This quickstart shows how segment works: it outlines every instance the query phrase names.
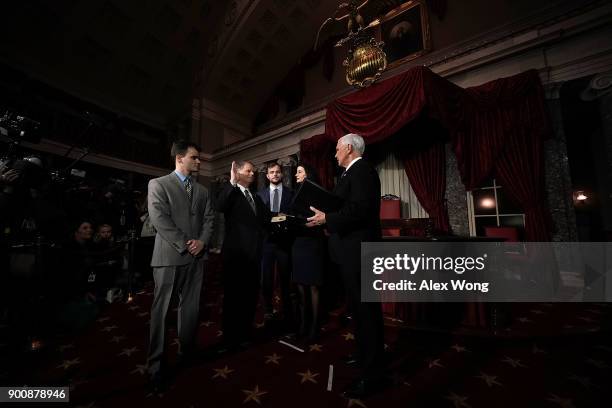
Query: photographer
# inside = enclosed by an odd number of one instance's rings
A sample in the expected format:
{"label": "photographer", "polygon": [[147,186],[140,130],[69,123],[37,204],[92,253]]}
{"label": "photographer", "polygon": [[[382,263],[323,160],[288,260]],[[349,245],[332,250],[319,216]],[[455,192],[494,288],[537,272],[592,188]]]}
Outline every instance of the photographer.
{"label": "photographer", "polygon": [[96,260],[94,270],[96,277],[96,282],[95,286],[96,294],[99,300],[105,298],[108,291],[115,286],[121,263],[121,251],[122,247],[116,242],[113,233],[113,228],[110,224],[105,223],[98,225],[94,240],[94,255]]}

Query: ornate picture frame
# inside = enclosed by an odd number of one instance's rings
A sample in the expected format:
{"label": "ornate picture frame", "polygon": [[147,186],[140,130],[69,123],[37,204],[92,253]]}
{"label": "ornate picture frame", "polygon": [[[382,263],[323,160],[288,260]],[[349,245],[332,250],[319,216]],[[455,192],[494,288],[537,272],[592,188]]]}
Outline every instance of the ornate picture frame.
{"label": "ornate picture frame", "polygon": [[392,68],[396,66],[417,58],[431,51],[431,40],[428,11],[425,2],[421,0],[412,0],[402,4],[398,7],[392,10],[376,21],[377,39],[384,42],[383,49],[387,56],[388,68]]}

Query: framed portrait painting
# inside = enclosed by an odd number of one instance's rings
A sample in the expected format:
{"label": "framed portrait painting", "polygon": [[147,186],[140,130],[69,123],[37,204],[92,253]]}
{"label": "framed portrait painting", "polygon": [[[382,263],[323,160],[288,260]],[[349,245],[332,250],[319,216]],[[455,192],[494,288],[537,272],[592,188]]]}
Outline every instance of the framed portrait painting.
{"label": "framed portrait painting", "polygon": [[393,67],[413,59],[417,58],[431,50],[431,43],[430,32],[427,8],[424,2],[419,0],[413,0],[402,4],[379,19],[377,37],[385,43],[383,49],[387,56],[388,66]]}

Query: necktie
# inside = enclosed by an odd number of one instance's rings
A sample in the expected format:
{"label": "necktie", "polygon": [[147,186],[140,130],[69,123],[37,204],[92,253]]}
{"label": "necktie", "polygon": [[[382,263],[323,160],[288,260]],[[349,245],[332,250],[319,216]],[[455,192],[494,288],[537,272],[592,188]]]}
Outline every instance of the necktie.
{"label": "necktie", "polygon": [[279,211],[279,192],[277,187],[275,190],[274,188],[273,195],[272,212],[278,213]]}
{"label": "necktie", "polygon": [[248,202],[252,209],[255,214],[257,213],[255,203],[253,199],[248,190],[244,190],[244,194]]}
{"label": "necktie", "polygon": [[193,190],[192,182],[190,177],[187,177],[185,180],[185,187],[187,194],[188,197],[190,201],[192,200]]}

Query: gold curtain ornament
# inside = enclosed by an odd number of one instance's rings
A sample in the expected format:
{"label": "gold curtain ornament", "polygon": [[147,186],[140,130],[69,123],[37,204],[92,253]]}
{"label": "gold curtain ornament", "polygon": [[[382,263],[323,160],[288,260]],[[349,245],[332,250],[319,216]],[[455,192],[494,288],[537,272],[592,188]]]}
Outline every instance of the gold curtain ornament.
{"label": "gold curtain ornament", "polygon": [[386,55],[382,48],[384,44],[383,42],[378,42],[373,38],[368,38],[356,39],[352,47],[349,49],[347,58],[344,60],[343,65],[346,69],[346,79],[349,84],[356,87],[361,88],[367,87],[376,81],[382,74],[387,66],[387,60]]}

